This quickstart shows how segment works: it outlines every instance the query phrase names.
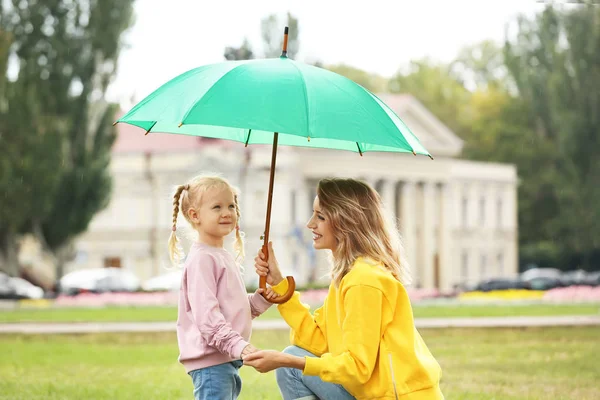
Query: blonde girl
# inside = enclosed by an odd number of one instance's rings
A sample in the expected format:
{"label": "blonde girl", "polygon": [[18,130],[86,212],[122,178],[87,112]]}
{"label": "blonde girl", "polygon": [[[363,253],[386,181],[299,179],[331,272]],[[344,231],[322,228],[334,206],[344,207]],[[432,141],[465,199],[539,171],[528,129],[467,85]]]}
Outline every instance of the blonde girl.
{"label": "blonde girl", "polygon": [[[249,342],[251,334],[252,319],[267,310],[271,304],[263,298],[260,290],[253,294],[247,294],[238,263],[243,257],[243,236],[239,228],[240,216],[239,197],[235,188],[226,180],[217,176],[199,176],[177,187],[174,195],[172,232],[169,241],[169,253],[175,266],[181,262],[182,254],[179,248],[176,227],[179,210],[198,236],[192,244],[184,262],[178,307],[177,334],[180,353],[179,359],[192,379],[195,399],[226,400],[238,398],[242,383],[238,371],[242,364],[241,358],[256,350]],[[224,240],[234,231],[236,258],[224,248]]]}

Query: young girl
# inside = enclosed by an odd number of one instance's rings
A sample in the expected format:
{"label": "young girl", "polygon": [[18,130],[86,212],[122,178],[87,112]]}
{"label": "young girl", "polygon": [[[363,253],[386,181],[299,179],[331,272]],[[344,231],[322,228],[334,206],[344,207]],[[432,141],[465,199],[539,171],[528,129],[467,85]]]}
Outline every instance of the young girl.
{"label": "young girl", "polygon": [[[313,247],[330,250],[332,255],[331,284],[323,306],[311,315],[308,308],[302,305],[297,292],[285,303],[279,305],[278,310],[292,330],[291,338],[293,346],[286,348],[282,353],[274,351],[258,351],[243,357],[244,363],[263,373],[277,368],[276,377],[283,399],[374,399],[435,400],[444,399],[439,387],[441,369],[415,328],[411,306],[404,284],[408,282],[408,270],[403,260],[400,239],[396,229],[387,221],[379,194],[365,183],[351,179],[327,179],[319,182],[313,206],[313,214],[307,225],[313,234]],[[283,280],[272,247],[269,246],[268,263],[260,250],[255,262],[257,274],[266,276],[275,293],[267,290],[267,298],[287,291],[287,281]]]}
{"label": "young girl", "polygon": [[180,353],[179,360],[193,380],[195,399],[228,400],[237,398],[241,390],[241,381],[238,371],[242,364],[241,357],[257,350],[248,342],[251,335],[251,320],[267,310],[271,304],[262,297],[260,290],[248,296],[236,260],[224,247],[224,238],[235,230],[235,248],[238,259],[243,257],[243,240],[239,228],[240,210],[236,191],[226,180],[219,177],[196,177],[186,184],[178,186],[174,196],[173,223],[172,232],[169,242],[169,250],[172,262],[177,266],[181,259],[176,232],[176,223],[180,206],[183,215],[197,233],[197,239],[192,245],[185,261],[179,298],[177,328],[177,334]]}

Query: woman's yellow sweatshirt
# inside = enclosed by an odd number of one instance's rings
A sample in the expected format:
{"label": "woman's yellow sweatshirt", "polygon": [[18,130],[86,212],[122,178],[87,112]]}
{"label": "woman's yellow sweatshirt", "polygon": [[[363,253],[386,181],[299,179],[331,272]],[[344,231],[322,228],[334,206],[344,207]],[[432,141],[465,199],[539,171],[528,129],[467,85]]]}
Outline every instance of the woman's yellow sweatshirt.
{"label": "woman's yellow sweatshirt", "polygon": [[[319,358],[307,357],[303,374],[318,376],[324,381],[340,384],[357,399],[439,400],[444,398],[439,388],[441,373],[440,367],[415,328],[411,305],[405,287],[387,271],[363,258],[358,258],[350,271],[342,280],[338,288],[332,283],[324,304],[311,315],[308,306],[301,304],[298,291],[285,303],[279,305],[278,310],[291,328],[291,343],[315,354]],[[277,294],[284,294],[287,290],[287,280],[272,288]]]}

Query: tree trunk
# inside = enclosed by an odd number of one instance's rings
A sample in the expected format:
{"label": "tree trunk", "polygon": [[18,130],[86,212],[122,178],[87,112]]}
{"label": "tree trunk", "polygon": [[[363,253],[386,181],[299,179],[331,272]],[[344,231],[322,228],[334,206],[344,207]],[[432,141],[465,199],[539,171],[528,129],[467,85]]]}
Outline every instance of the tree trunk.
{"label": "tree trunk", "polygon": [[17,241],[17,237],[14,233],[10,232],[5,232],[0,239],[0,259],[2,260],[1,265],[1,269],[10,276],[15,277],[19,277],[19,263],[18,261],[19,245]]}

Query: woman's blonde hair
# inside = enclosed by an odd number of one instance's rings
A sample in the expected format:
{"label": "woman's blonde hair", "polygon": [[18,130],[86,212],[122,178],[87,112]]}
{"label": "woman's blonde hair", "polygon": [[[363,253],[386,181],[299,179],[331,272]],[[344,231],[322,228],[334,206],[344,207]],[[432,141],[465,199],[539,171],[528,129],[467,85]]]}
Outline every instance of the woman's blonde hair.
{"label": "woman's blonde hair", "polygon": [[244,257],[244,236],[239,227],[241,215],[238,198],[238,190],[225,179],[218,176],[196,176],[187,183],[176,187],[173,197],[173,208],[172,231],[168,243],[169,254],[171,261],[175,266],[179,266],[182,260],[183,255],[176,232],[177,219],[180,209],[183,215],[190,225],[194,225],[188,215],[189,209],[193,207],[200,207],[203,194],[210,189],[215,188],[225,188],[231,190],[234,198],[235,207],[237,218],[236,234],[234,245],[234,249],[236,253],[236,259],[240,264]]}
{"label": "woman's blonde hair", "polygon": [[354,179],[322,179],[317,186],[317,194],[321,211],[329,222],[338,244],[332,255],[332,279],[337,287],[356,259],[361,256],[380,264],[398,280],[404,284],[410,283],[409,266],[405,259],[401,238],[395,223],[388,211],[384,207],[380,196],[372,187],[365,183]]}

